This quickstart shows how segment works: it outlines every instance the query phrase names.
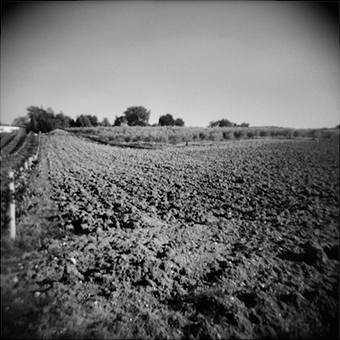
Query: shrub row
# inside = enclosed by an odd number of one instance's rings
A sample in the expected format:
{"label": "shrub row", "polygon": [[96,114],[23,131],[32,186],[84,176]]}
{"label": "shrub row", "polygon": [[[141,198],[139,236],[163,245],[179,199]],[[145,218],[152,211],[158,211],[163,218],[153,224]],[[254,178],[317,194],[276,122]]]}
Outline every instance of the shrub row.
{"label": "shrub row", "polygon": [[255,127],[251,128],[231,127],[200,128],[198,127],[131,127],[104,127],[72,128],[66,130],[80,136],[90,137],[106,143],[137,143],[141,142],[148,143],[168,143],[173,144],[200,141],[211,141],[215,142],[227,140],[242,139],[269,138],[311,138],[315,139],[320,138],[338,138],[339,134],[339,129],[297,129],[270,127]]}

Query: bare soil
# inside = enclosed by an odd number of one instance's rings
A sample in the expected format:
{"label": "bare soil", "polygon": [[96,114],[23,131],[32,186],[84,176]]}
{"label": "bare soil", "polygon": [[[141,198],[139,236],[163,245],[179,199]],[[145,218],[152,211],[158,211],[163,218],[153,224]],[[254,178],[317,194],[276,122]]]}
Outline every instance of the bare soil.
{"label": "bare soil", "polygon": [[18,201],[20,222],[17,241],[11,242],[4,235],[2,243],[1,279],[2,297],[2,338],[12,338],[101,339],[138,338],[187,339],[338,338],[339,220],[339,158],[338,141],[288,140],[246,140],[208,146],[192,146],[162,150],[122,149],[82,140],[66,132],[43,136],[40,160],[29,176],[25,193]]}

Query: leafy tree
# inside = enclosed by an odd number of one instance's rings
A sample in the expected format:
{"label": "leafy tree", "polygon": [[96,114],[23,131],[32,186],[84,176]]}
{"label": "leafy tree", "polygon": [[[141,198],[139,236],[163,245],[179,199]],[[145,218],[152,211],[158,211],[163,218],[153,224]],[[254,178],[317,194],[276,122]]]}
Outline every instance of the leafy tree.
{"label": "leafy tree", "polygon": [[119,126],[126,125],[128,123],[126,117],[124,116],[116,116],[114,123],[114,126]]}
{"label": "leafy tree", "polygon": [[158,124],[161,126],[171,126],[175,125],[175,121],[172,115],[168,113],[168,114],[160,116]]}
{"label": "leafy tree", "polygon": [[31,116],[30,123],[30,131],[34,131],[32,132],[37,133],[39,131],[37,119],[36,114],[33,113]]}
{"label": "leafy tree", "polygon": [[68,128],[72,125],[71,124],[72,119],[64,114],[64,113],[61,112],[57,114],[55,118],[56,120],[56,125],[61,129]]}
{"label": "leafy tree", "polygon": [[71,118],[70,119],[70,123],[69,121],[70,127],[77,127],[77,125],[76,120],[75,120]]}
{"label": "leafy tree", "polygon": [[[89,127],[96,126],[100,125],[98,121],[98,120],[97,116],[91,115],[87,115],[81,114],[83,115],[77,116],[77,117],[74,125],[77,127]],[[72,126],[73,125],[71,121],[70,122],[70,126]]]}
{"label": "leafy tree", "polygon": [[55,120],[54,113],[53,113],[49,111],[42,110],[38,116],[37,115],[37,120],[39,128],[39,131],[46,133],[51,131],[58,127]]}
{"label": "leafy tree", "polygon": [[88,118],[91,124],[91,126],[98,126],[99,122],[98,124],[98,120],[97,116],[91,115],[87,115]]}
{"label": "leafy tree", "polygon": [[184,124],[185,124],[183,119],[179,118],[178,118],[174,121],[174,125],[179,126],[184,126]]}
{"label": "leafy tree", "polygon": [[45,109],[33,106],[31,106],[27,109],[28,113],[28,118],[30,122],[28,128],[28,130],[35,132],[49,132],[57,128],[62,129],[67,128],[73,125],[74,121],[63,113],[61,112],[56,115],[51,108]]}
{"label": "leafy tree", "polygon": [[180,118],[174,119],[172,115],[168,113],[168,114],[161,116],[160,116],[158,125],[163,126],[184,126],[184,121]]}
{"label": "leafy tree", "polygon": [[[40,132],[49,132],[53,130],[58,128],[63,129],[71,127],[88,127],[95,126],[99,125],[98,118],[93,115],[82,115],[78,116],[75,120],[66,115],[62,112],[55,114],[51,108],[47,108],[46,110],[41,107],[33,106],[27,108],[27,117],[20,117],[14,120],[13,124],[22,126],[26,126],[26,131]],[[108,120],[104,120],[105,124],[109,124]]]}
{"label": "leafy tree", "polygon": [[62,129],[74,126],[76,125],[73,119],[61,112],[57,114],[50,108],[44,109],[41,107],[31,106],[27,108],[27,115],[25,116],[16,118],[13,122],[13,125],[24,126],[26,127],[27,132],[32,131],[36,133],[40,131],[41,132],[49,132],[53,130],[58,128]]}
{"label": "leafy tree", "polygon": [[37,132],[40,130],[39,128],[37,119],[43,109],[38,108],[40,107],[31,106],[28,108],[27,109],[28,113],[27,114],[30,121],[29,128],[30,131]]}
{"label": "leafy tree", "polygon": [[27,109],[28,111],[28,115],[30,118],[30,130],[34,132],[39,132],[37,131],[45,132],[43,133],[49,132],[56,128],[56,124],[54,112],[49,108],[46,111],[42,108],[31,106]]}
{"label": "leafy tree", "polygon": [[91,121],[87,115],[79,115],[81,116],[77,116],[76,121],[76,125],[79,127],[90,127],[92,126]]}
{"label": "leafy tree", "polygon": [[249,123],[243,123],[239,126],[242,127],[249,127]]}
{"label": "leafy tree", "polygon": [[148,123],[150,115],[151,112],[142,106],[136,106],[132,107],[129,107],[124,113],[126,119],[129,126],[146,126]]}
{"label": "leafy tree", "polygon": [[229,121],[230,120],[224,119],[220,119],[222,120],[214,121],[210,122],[209,127],[231,127],[236,126],[236,124]]}
{"label": "leafy tree", "polygon": [[102,126],[111,126],[109,121],[108,118],[103,118],[103,119],[101,123]]}

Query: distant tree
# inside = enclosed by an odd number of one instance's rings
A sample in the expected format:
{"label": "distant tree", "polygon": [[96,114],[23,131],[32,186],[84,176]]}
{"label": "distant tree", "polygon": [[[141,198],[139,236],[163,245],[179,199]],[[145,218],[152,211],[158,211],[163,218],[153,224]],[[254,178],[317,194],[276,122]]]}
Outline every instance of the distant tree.
{"label": "distant tree", "polygon": [[49,108],[46,111],[42,108],[31,106],[27,109],[28,111],[28,115],[30,118],[30,130],[34,132],[36,132],[40,131],[44,133],[50,132],[51,131],[57,127],[57,122],[56,124],[55,116],[53,110]]}
{"label": "distant tree", "polygon": [[41,132],[49,132],[53,130],[58,128],[62,129],[67,128],[75,124],[72,119],[61,112],[55,115],[54,111],[50,108],[44,109],[41,107],[33,106],[27,107],[27,115],[23,117],[20,117],[14,120],[13,124],[21,126],[25,126],[27,131],[32,131],[36,133],[40,131]]}
{"label": "distant tree", "polygon": [[71,126],[71,121],[72,119],[64,114],[65,113],[60,112],[55,116],[56,124],[59,129],[63,129],[68,128]]}
{"label": "distant tree", "polygon": [[249,123],[243,123],[239,126],[242,127],[249,127]]}
{"label": "distant tree", "polygon": [[230,120],[224,119],[220,119],[222,120],[214,121],[213,121],[209,123],[209,127],[229,127],[236,126],[236,124],[229,121]]}
{"label": "distant tree", "polygon": [[90,127],[92,126],[91,121],[87,115],[79,115],[81,116],[77,116],[76,121],[76,125],[79,127]]}
{"label": "distant tree", "polygon": [[37,117],[35,113],[34,112],[31,116],[30,123],[30,131],[34,131],[32,132],[37,133],[39,130],[37,119]]}
{"label": "distant tree", "polygon": [[183,119],[180,118],[174,119],[172,115],[168,113],[168,114],[161,116],[160,116],[158,125],[161,126],[184,126],[184,122]]}
{"label": "distant tree", "polygon": [[115,117],[114,126],[118,126],[127,125],[128,122],[125,116],[117,116]]}
{"label": "distant tree", "polygon": [[145,107],[141,106],[137,106],[133,107],[129,107],[124,113],[126,119],[129,126],[147,126],[151,112],[146,109]]}
{"label": "distant tree", "polygon": [[183,119],[179,118],[177,118],[174,123],[175,126],[184,126],[185,124]]}
{"label": "distant tree", "polygon": [[27,107],[28,114],[27,114],[30,121],[29,128],[30,131],[37,132],[40,130],[37,119],[39,115],[40,115],[42,111],[39,107],[31,106],[28,109]]}
{"label": "distant tree", "polygon": [[42,112],[38,115],[37,120],[39,128],[40,131],[44,133],[45,133],[49,132],[57,128],[57,122],[56,124],[54,113],[49,110],[48,111],[42,110]]}
{"label": "distant tree", "polygon": [[227,119],[223,119],[218,122],[219,123],[218,126],[223,127],[230,127],[235,125],[235,124],[231,122]]}
{"label": "distant tree", "polygon": [[70,127],[77,127],[77,125],[76,120],[75,120],[71,118],[70,119],[70,123],[69,121]]}
{"label": "distant tree", "polygon": [[110,122],[109,122],[108,118],[103,118],[102,123],[101,121],[101,126],[111,126]]}
{"label": "distant tree", "polygon": [[88,118],[91,124],[91,126],[98,126],[99,122],[98,124],[98,120],[97,116],[91,115],[87,115]]}
{"label": "distant tree", "polygon": [[172,115],[168,113],[169,114],[167,114],[160,116],[158,124],[161,126],[171,126],[175,125],[175,121]]}

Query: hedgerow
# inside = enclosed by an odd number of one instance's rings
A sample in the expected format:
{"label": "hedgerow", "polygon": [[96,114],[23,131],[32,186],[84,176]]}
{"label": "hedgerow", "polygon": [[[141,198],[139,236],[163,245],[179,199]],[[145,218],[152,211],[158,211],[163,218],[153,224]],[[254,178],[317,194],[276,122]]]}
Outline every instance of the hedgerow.
{"label": "hedgerow", "polygon": [[122,127],[104,127],[72,128],[66,130],[76,135],[86,137],[111,144],[148,143],[169,144],[176,144],[190,142],[216,142],[232,140],[267,138],[274,138],[287,139],[298,138],[321,139],[325,138],[330,139],[339,137],[339,129],[297,129],[274,127],[217,127],[211,128],[189,127],[169,126],[159,127],[149,127],[126,126]]}

